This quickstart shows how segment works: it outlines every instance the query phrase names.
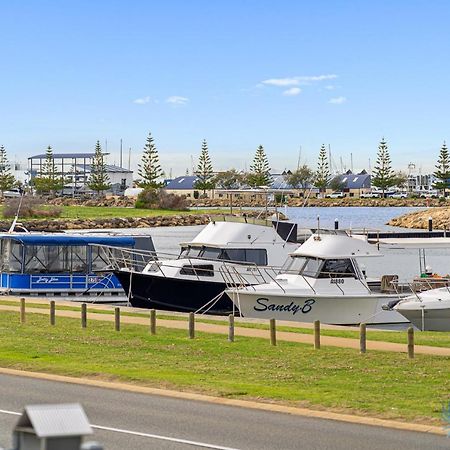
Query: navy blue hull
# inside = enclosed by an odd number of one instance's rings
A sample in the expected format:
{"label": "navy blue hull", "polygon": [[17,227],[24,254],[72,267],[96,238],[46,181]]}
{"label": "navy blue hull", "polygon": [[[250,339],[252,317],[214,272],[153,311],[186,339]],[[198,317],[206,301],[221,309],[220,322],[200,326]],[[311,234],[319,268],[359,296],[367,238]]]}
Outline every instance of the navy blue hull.
{"label": "navy blue hull", "polygon": [[[226,315],[233,313],[233,304],[229,297],[225,294],[226,284],[221,282],[200,281],[161,277],[148,274],[132,273],[130,304],[135,307],[184,312],[194,312],[198,310],[214,298],[220,296],[217,302],[208,310],[207,314]],[[130,286],[130,272],[116,271],[115,274],[119,280],[127,294],[129,294]]]}

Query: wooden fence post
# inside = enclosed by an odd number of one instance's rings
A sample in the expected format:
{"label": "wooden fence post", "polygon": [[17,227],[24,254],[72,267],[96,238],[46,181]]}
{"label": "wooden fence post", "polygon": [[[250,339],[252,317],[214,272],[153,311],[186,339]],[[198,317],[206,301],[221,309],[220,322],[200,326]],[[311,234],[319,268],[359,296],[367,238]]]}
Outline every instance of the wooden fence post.
{"label": "wooden fence post", "polygon": [[234,342],[234,316],[235,315],[231,314],[229,316],[229,326],[228,341],[230,342]]}
{"label": "wooden fence post", "polygon": [[276,323],[275,319],[270,319],[269,323],[270,333],[270,342],[272,346],[276,346]]}
{"label": "wooden fence post", "polygon": [[86,328],[87,326],[87,305],[86,303],[82,303],[81,308],[81,324],[82,328]]}
{"label": "wooden fence post", "polygon": [[56,321],[56,317],[55,302],[56,301],[52,300],[50,302],[50,324],[54,326]]}
{"label": "wooden fence post", "polygon": [[193,312],[190,312],[189,315],[189,339],[194,339],[195,337],[195,317]]}
{"label": "wooden fence post", "polygon": [[413,327],[409,327],[407,331],[408,352],[408,356],[410,359],[414,358],[414,329]]}
{"label": "wooden fence post", "polygon": [[360,326],[360,352],[361,354],[366,353],[366,325],[365,323],[361,323]]}
{"label": "wooden fence post", "polygon": [[20,323],[23,324],[24,324],[26,320],[25,313],[25,298],[21,298],[20,301]]}
{"label": "wooden fence post", "polygon": [[119,307],[115,307],[115,331],[120,331],[120,309]]}
{"label": "wooden fence post", "polygon": [[155,335],[156,333],[156,311],[155,309],[151,309],[150,312],[150,331],[151,335]]}
{"label": "wooden fence post", "polygon": [[320,322],[321,321],[318,320],[314,321],[314,348],[316,349],[320,349],[320,344],[321,346],[320,339]]}

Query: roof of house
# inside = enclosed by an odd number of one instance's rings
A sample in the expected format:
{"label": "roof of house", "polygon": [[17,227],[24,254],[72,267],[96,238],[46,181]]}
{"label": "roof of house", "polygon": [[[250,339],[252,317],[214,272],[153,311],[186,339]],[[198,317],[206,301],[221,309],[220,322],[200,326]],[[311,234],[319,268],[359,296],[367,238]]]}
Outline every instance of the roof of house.
{"label": "roof of house", "polygon": [[[95,153],[89,152],[91,153],[53,153],[53,158],[56,159],[73,159],[78,158],[76,159],[93,158],[95,154]],[[43,153],[45,154],[40,154],[29,157],[28,159],[46,159],[47,154]],[[107,155],[109,153],[103,153],[103,155]]]}
{"label": "roof of house", "polygon": [[181,176],[169,181],[166,186],[165,189],[170,190],[190,190],[194,189],[194,184],[198,181],[198,177],[196,176]]}
{"label": "roof of house", "polygon": [[346,189],[354,189],[371,188],[371,175],[364,170],[357,174],[353,174],[350,170],[341,175],[337,175],[332,179],[334,180],[338,179],[342,183]]}

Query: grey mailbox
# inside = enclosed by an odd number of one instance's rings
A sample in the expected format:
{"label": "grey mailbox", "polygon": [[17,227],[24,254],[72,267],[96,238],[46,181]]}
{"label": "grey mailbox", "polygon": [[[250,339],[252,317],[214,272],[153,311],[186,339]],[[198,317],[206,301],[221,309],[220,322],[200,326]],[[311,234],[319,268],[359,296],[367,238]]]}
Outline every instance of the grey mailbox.
{"label": "grey mailbox", "polygon": [[26,406],[13,432],[14,446],[14,450],[80,450],[82,442],[83,436],[92,434],[92,430],[90,426],[85,412],[80,404],[47,404],[43,405],[32,405]]}

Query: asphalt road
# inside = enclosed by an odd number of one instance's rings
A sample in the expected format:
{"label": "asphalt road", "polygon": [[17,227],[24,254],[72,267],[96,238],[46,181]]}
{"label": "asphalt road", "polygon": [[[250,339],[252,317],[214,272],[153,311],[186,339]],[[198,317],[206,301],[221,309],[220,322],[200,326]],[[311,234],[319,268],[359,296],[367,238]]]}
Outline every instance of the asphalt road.
{"label": "asphalt road", "polygon": [[104,445],[105,450],[162,449],[176,450],[198,448],[257,450],[273,449],[344,450],[354,449],[379,450],[416,450],[450,449],[450,438],[435,435],[359,425],[328,420],[308,418],[227,406],[141,394],[12,376],[0,375],[0,447],[9,448],[11,441],[11,431],[18,417],[10,413],[21,412],[25,404],[79,402],[83,405],[91,423],[96,426],[94,434],[89,440],[97,440]]}

